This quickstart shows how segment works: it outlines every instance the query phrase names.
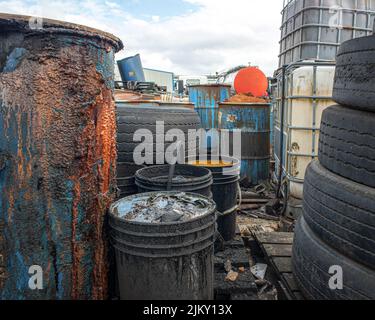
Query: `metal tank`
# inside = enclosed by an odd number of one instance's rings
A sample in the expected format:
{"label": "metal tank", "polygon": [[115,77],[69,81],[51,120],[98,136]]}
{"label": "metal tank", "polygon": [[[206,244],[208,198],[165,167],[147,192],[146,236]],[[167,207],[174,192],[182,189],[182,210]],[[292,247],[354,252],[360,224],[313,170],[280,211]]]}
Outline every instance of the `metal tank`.
{"label": "metal tank", "polygon": [[[220,103],[218,111],[219,119],[219,129],[227,129],[231,131],[236,130],[241,130],[241,177],[248,180],[253,186],[269,179],[270,167],[270,104],[242,103]],[[231,145],[234,139],[230,139]],[[232,145],[229,150],[232,151],[233,147]]]}
{"label": "metal tank", "polygon": [[334,60],[340,44],[347,40],[372,34],[373,24],[375,13],[375,0],[284,0],[284,8],[282,12],[282,19],[279,63],[279,67],[288,64],[306,59],[325,60]]}
{"label": "metal tank", "polygon": [[218,128],[218,107],[219,103],[223,102],[229,98],[231,93],[231,85],[221,84],[213,84],[209,85],[201,85],[189,86],[189,101],[195,105],[195,110],[199,113],[202,123],[202,128],[207,129]]}
{"label": "metal tank", "polygon": [[[46,19],[38,20],[39,25],[33,24],[30,17],[0,14],[0,223],[0,300],[49,299],[106,299],[108,286],[107,243],[103,229],[106,212],[116,195],[116,129],[115,104],[113,100],[114,78],[114,56],[123,46],[120,40],[109,34],[90,28]],[[32,275],[42,276],[43,286],[40,290],[30,290],[29,281]]]}

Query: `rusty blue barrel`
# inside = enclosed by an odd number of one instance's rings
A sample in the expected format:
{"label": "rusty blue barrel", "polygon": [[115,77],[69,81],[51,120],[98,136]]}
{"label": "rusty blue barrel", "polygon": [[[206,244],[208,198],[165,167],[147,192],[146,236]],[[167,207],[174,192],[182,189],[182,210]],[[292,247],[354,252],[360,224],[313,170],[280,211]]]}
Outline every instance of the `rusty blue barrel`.
{"label": "rusty blue barrel", "polygon": [[[235,130],[241,130],[241,178],[246,179],[254,186],[264,181],[268,180],[270,168],[270,104],[238,103],[221,103],[219,106],[219,129],[227,129],[231,133]],[[233,135],[230,133],[230,153],[233,154]]]}
{"label": "rusty blue barrel", "polygon": [[86,27],[45,19],[35,23],[28,17],[0,14],[0,207],[0,300],[107,299],[108,287],[107,239],[104,230],[106,212],[116,196],[116,129],[115,104],[113,100],[114,78],[114,55],[123,46],[120,40],[109,34]]}
{"label": "rusty blue barrel", "polygon": [[218,109],[219,103],[226,101],[230,96],[231,89],[231,85],[221,84],[212,84],[208,85],[199,85],[189,86],[189,98],[190,102],[194,104],[195,108],[199,115],[201,119],[202,124],[202,128],[207,129],[218,128]]}

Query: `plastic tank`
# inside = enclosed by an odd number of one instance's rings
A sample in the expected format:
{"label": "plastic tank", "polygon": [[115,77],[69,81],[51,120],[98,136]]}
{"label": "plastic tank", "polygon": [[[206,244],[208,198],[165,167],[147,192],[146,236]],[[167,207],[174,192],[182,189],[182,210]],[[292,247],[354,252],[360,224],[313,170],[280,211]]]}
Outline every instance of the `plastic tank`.
{"label": "plastic tank", "polygon": [[[284,112],[284,128],[283,165],[284,175],[287,179],[289,187],[289,195],[297,199],[303,199],[303,184],[307,167],[314,158],[318,156],[319,132],[320,124],[323,111],[331,105],[335,104],[332,100],[332,94],[335,71],[334,63],[330,65],[307,63],[292,65],[286,72],[286,92]],[[281,94],[282,80],[280,76],[277,85],[278,89],[275,93],[277,98],[274,105],[275,137],[275,150],[276,172],[278,172],[280,161],[281,102]]]}
{"label": "plastic tank", "polygon": [[[113,36],[91,28],[46,19],[42,20],[43,30],[30,28],[30,17],[0,14],[0,180],[0,300],[106,299],[108,291],[107,243],[104,228],[104,218],[116,195],[116,129],[115,104],[113,100],[114,78],[114,54],[123,47],[121,41]],[[42,272],[43,290],[31,290],[29,284],[30,276],[29,271],[31,266],[37,266],[34,270]]]}
{"label": "plastic tank", "polygon": [[281,31],[279,66],[307,59],[324,60],[334,60],[340,44],[347,40],[372,34],[373,24],[375,13],[375,0],[294,0],[290,1],[284,1],[285,6],[282,13],[283,17]]}

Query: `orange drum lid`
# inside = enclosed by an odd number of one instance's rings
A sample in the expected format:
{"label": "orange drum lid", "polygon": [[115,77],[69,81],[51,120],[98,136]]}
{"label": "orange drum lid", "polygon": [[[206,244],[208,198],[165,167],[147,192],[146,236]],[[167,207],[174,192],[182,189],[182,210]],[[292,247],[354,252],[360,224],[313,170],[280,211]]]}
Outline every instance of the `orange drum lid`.
{"label": "orange drum lid", "polygon": [[259,69],[255,67],[249,67],[239,71],[235,79],[234,84],[235,91],[239,94],[251,94],[255,97],[261,97],[267,95],[268,82],[267,78],[263,72]]}

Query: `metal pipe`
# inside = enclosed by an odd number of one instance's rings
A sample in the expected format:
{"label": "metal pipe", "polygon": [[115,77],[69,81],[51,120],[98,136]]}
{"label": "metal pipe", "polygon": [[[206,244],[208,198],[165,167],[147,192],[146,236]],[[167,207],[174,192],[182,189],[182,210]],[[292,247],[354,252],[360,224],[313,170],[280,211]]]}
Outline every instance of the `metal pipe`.
{"label": "metal pipe", "polygon": [[284,137],[284,120],[285,100],[285,76],[286,66],[285,64],[282,68],[282,93],[281,110],[281,114],[280,135],[281,133],[280,142],[279,165],[279,167],[278,188],[276,193],[277,197],[280,197],[280,195],[282,184],[283,165],[283,161]]}

